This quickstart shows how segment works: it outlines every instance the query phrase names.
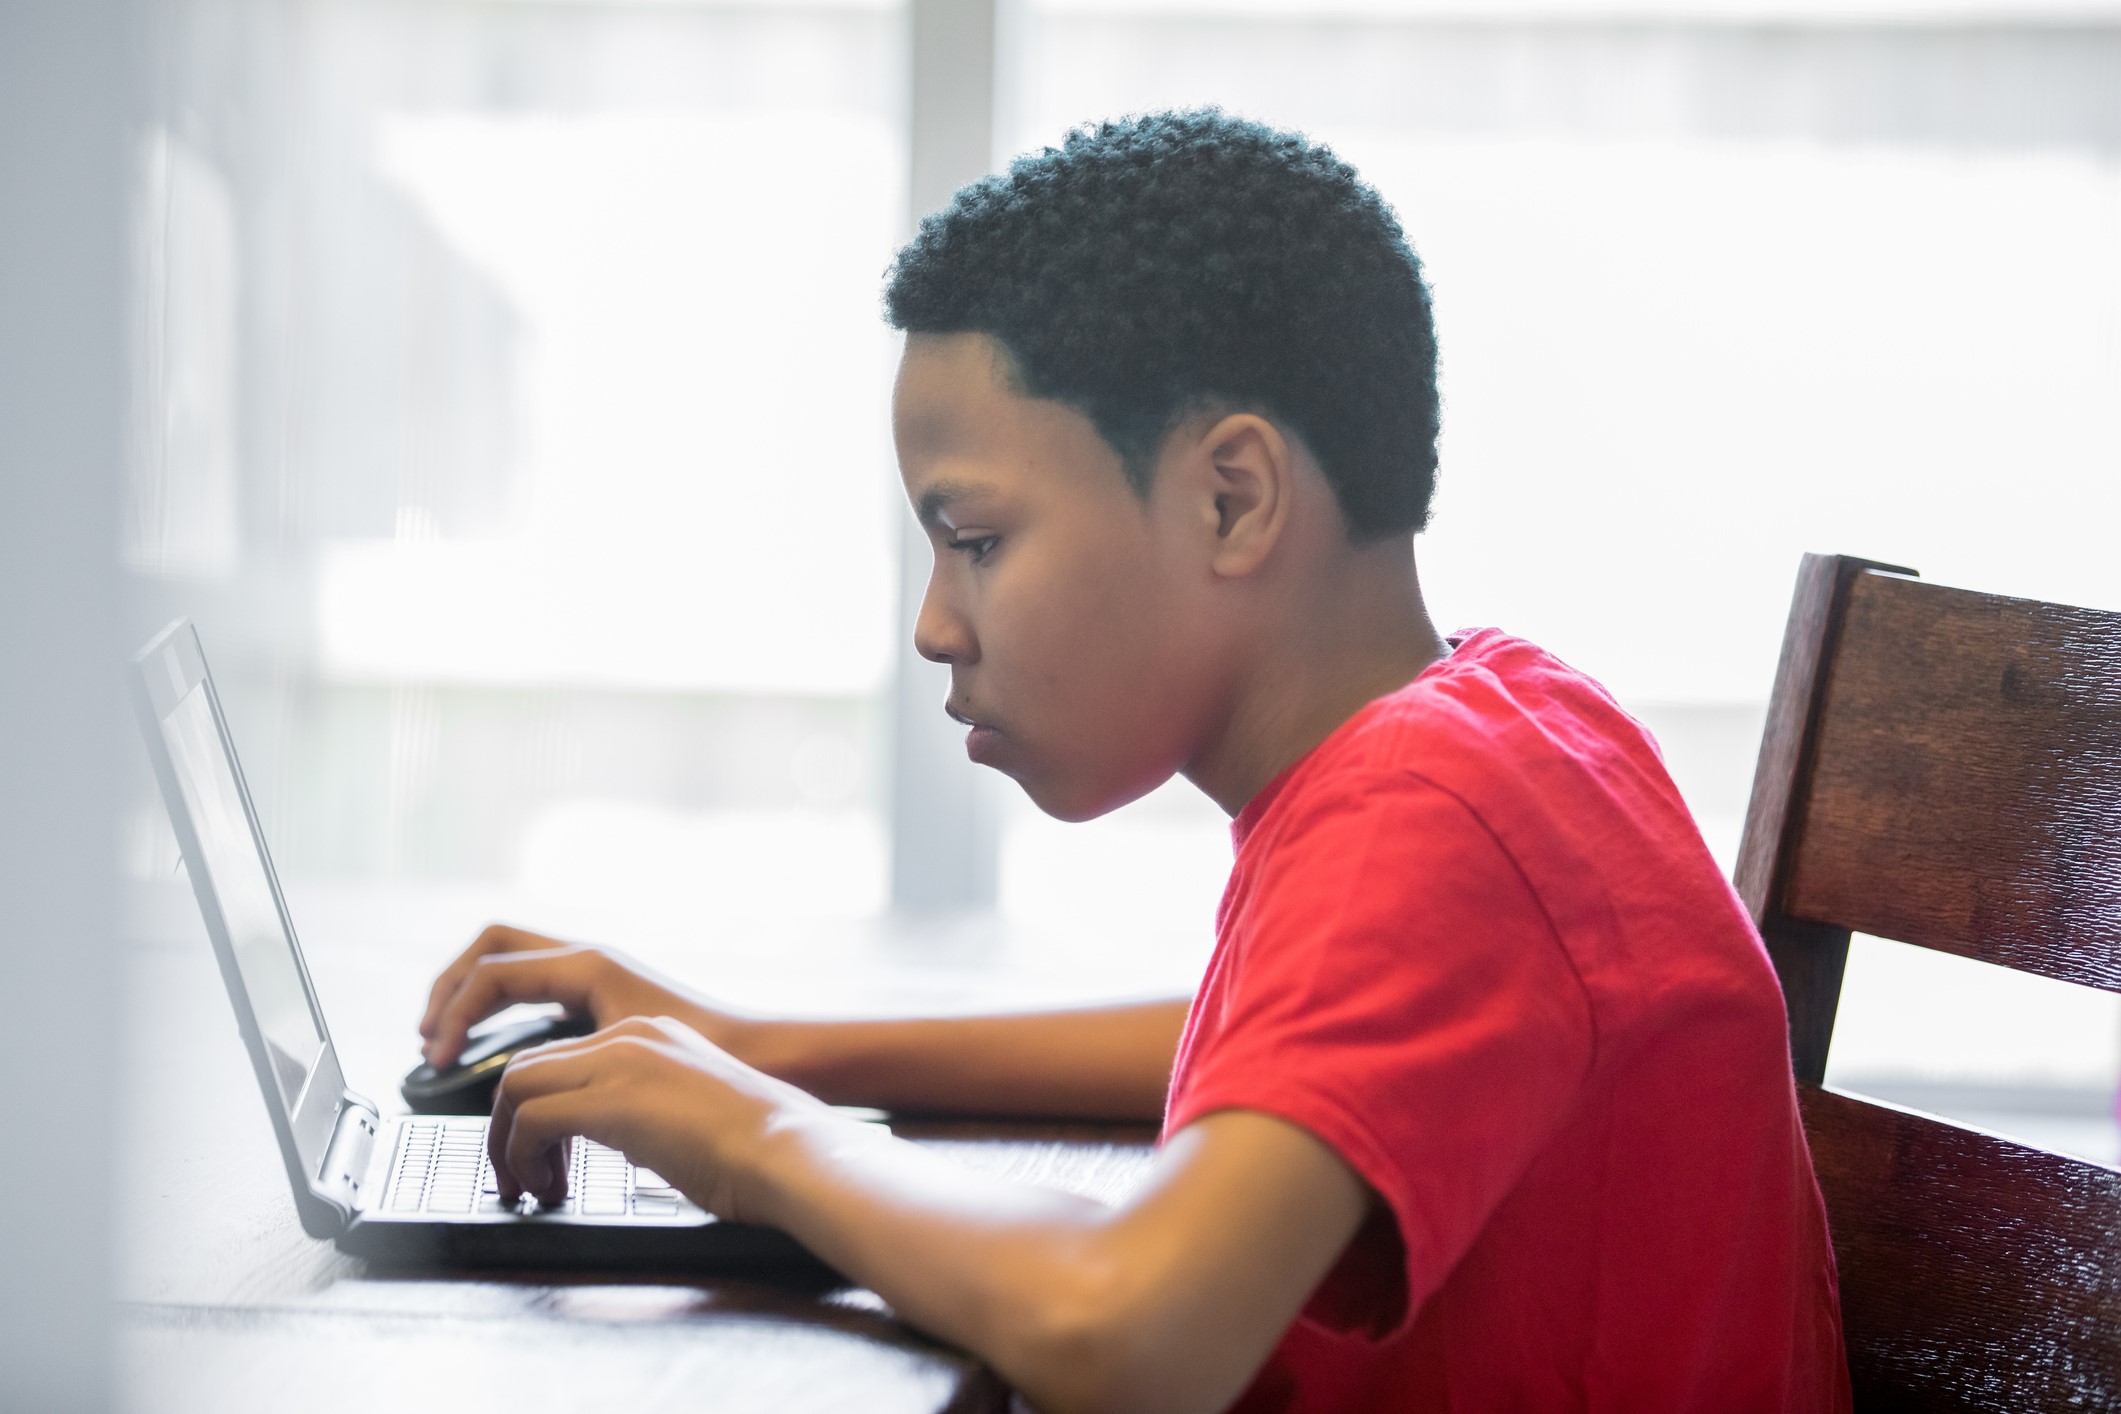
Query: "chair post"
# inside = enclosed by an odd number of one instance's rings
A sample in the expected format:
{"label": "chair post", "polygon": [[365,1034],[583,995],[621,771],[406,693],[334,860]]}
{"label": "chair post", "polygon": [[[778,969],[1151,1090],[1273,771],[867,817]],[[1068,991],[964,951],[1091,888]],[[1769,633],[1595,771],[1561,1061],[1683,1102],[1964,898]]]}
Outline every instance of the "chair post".
{"label": "chair post", "polygon": [[1850,587],[1857,576],[1871,569],[1914,577],[1914,570],[1848,556],[1805,554],[1788,618],[1738,858],[1734,883],[1761,934],[1783,989],[1790,1027],[1793,1072],[1801,1084],[1822,1085],[1851,935],[1848,929],[1789,917],[1780,911],[1791,844],[1801,830],[1814,759],[1814,740]]}

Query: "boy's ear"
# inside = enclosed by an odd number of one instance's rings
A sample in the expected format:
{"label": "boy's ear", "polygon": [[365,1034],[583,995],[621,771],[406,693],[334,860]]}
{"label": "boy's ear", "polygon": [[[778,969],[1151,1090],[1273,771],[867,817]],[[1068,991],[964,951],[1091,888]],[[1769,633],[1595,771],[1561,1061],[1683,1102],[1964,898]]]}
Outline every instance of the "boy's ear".
{"label": "boy's ear", "polygon": [[1212,517],[1215,539],[1211,554],[1211,568],[1220,576],[1235,578],[1251,575],[1265,562],[1281,535],[1289,515],[1293,471],[1289,443],[1269,421],[1249,412],[1225,416],[1208,429],[1200,444],[1208,475],[1208,514]]}

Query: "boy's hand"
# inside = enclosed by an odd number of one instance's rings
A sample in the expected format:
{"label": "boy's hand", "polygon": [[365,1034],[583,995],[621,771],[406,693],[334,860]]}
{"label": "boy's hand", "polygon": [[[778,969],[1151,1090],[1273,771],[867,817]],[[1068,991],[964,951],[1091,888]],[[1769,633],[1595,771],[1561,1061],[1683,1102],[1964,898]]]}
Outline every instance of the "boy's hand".
{"label": "boy's hand", "polygon": [[674,1015],[726,1044],[738,1025],[736,1019],[715,1011],[629,960],[602,948],[569,943],[505,925],[491,925],[435,980],[420,1026],[423,1059],[439,1068],[454,1062],[463,1049],[469,1028],[511,1004],[555,1002],[605,1028],[628,1016]]}
{"label": "boy's hand", "polygon": [[775,1131],[806,1122],[854,1126],[812,1096],[750,1068],[674,1018],[636,1016],[581,1039],[549,1044],[523,1052],[510,1064],[499,1087],[489,1131],[489,1151],[504,1206],[527,1191],[549,1207],[565,1198],[568,1140],[579,1135],[621,1151],[636,1164],[652,1168],[703,1208],[725,1218],[739,1218],[744,1210],[743,1181],[762,1142]]}

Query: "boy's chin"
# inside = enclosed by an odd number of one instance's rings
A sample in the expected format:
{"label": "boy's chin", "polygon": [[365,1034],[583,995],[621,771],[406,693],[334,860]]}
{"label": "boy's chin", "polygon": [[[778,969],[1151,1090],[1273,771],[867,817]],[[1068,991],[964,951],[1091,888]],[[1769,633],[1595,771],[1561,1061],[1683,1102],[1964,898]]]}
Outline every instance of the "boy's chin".
{"label": "boy's chin", "polygon": [[1090,781],[1080,780],[1058,781],[1047,778],[1015,776],[1017,782],[1035,806],[1052,818],[1067,823],[1080,823],[1103,816],[1146,795],[1162,783],[1162,779],[1137,782]]}

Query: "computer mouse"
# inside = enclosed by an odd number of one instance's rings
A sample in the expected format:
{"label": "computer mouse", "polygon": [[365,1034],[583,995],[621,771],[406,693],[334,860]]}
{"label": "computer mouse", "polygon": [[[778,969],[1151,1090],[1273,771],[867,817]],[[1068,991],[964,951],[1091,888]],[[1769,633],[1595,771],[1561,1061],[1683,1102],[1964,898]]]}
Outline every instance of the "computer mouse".
{"label": "computer mouse", "polygon": [[523,1049],[554,1040],[588,1034],[595,1029],[592,1019],[560,1013],[473,1030],[457,1063],[440,1069],[424,1063],[407,1073],[400,1087],[401,1096],[414,1112],[438,1114],[489,1114],[500,1078],[511,1057]]}

